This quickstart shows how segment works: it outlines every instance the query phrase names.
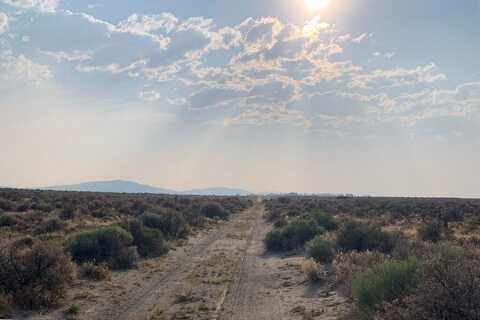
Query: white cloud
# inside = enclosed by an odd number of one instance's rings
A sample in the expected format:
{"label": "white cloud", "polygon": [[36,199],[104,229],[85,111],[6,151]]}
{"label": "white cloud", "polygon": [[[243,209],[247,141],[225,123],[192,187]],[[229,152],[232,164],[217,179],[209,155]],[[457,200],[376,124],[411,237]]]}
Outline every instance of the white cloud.
{"label": "white cloud", "polygon": [[9,18],[5,13],[1,12],[0,12],[0,34],[4,33],[7,30],[9,22]]}
{"label": "white cloud", "polygon": [[158,15],[142,15],[134,14],[128,17],[127,19],[120,22],[117,27],[119,31],[125,32],[129,32],[143,35],[152,33],[156,31],[164,31],[168,33],[175,29],[177,26],[179,21],[173,14],[169,13],[162,13]]}
{"label": "white cloud", "polygon": [[42,12],[55,12],[59,4],[59,0],[3,0],[1,1],[12,6],[27,9],[33,8]]}
{"label": "white cloud", "polygon": [[[447,78],[434,63],[410,69],[403,68],[383,69],[368,72],[348,59],[349,44],[362,44],[374,34],[342,34],[332,25],[316,17],[302,25],[286,24],[274,17],[250,18],[237,25],[218,28],[212,20],[199,17],[181,19],[170,13],[151,15],[134,14],[114,25],[89,15],[59,10],[56,16],[65,28],[41,30],[51,34],[51,42],[38,44],[42,53],[60,62],[71,62],[79,72],[114,74],[116,80],[124,76],[133,78],[146,88],[136,94],[139,99],[152,102],[162,98],[160,92],[173,88],[172,97],[163,97],[166,103],[194,109],[205,109],[223,107],[227,110],[239,110],[237,114],[220,121],[222,125],[286,123],[308,128],[313,118],[338,128],[354,124],[361,127],[394,121],[410,123],[416,119],[442,113],[451,114],[467,102],[453,103],[450,109],[433,104],[433,93],[413,93],[390,96],[383,92],[385,88],[409,86],[420,84],[428,85]],[[437,102],[442,94],[455,100],[476,101],[474,86],[459,87],[455,93],[437,93]],[[314,95],[325,86],[333,93],[329,97]],[[369,53],[390,59],[394,53]],[[309,112],[291,107],[306,104]],[[373,90],[368,94],[360,94],[358,89]],[[32,34],[32,43],[38,39],[38,35]],[[314,108],[314,104],[320,104],[320,108]],[[38,19],[46,19],[42,14]]]}
{"label": "white cloud", "polygon": [[310,120],[306,119],[303,113],[297,110],[291,110],[282,107],[278,108],[272,107],[261,107],[257,106],[256,108],[251,108],[234,117],[228,117],[219,121],[211,121],[210,124],[223,126],[226,127],[242,125],[247,125],[260,126],[277,124],[290,125],[301,127],[305,129],[311,128],[312,124]]}
{"label": "white cloud", "polygon": [[446,75],[440,72],[438,68],[433,62],[424,66],[419,66],[413,69],[398,68],[394,69],[379,69],[367,74],[355,75],[349,85],[350,88],[357,88],[368,89],[412,85],[423,83],[429,84],[437,81],[446,80]]}
{"label": "white cloud", "polygon": [[373,37],[373,33],[367,34],[368,33],[364,33],[352,39],[352,43],[353,42],[358,44],[361,43],[366,40]]}
{"label": "white cloud", "polygon": [[83,61],[90,60],[92,57],[92,52],[84,51],[79,51],[75,50],[70,52],[60,51],[39,51],[42,53],[53,58],[57,61],[61,62],[62,61],[66,61],[70,62],[75,61]]}
{"label": "white cloud", "polygon": [[145,66],[146,62],[145,60],[138,60],[129,65],[123,66],[116,63],[113,63],[105,65],[77,65],[76,67],[77,71],[86,72],[107,72],[112,74],[116,74],[127,73],[133,77],[138,77],[138,71],[141,67]]}
{"label": "white cloud", "polygon": [[160,95],[159,93],[153,90],[148,90],[150,91],[141,91],[139,94],[138,98],[144,101],[151,102],[153,102],[159,100],[161,96]]}
{"label": "white cloud", "polygon": [[49,67],[45,65],[37,64],[23,55],[15,56],[9,52],[0,53],[0,82],[2,82],[8,86],[14,86],[19,83],[26,85],[30,84],[35,85],[39,85],[48,80],[52,79],[53,75]]}

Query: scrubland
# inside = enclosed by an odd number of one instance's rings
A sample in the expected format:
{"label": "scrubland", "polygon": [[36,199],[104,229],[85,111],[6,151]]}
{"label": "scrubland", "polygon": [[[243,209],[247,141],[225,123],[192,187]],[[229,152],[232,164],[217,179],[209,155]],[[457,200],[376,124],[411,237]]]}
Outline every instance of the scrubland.
{"label": "scrubland", "polygon": [[132,319],[159,320],[182,319],[364,319],[387,320],[480,319],[480,199],[456,199],[285,196],[258,198],[248,197],[212,197],[60,192],[1,189],[0,197],[0,317],[43,319]]}
{"label": "scrubland", "polygon": [[442,319],[480,319],[480,242],[479,225],[480,201],[465,199],[387,198],[333,197],[329,198],[292,196],[266,199],[267,219],[276,227],[265,236],[265,247],[270,251],[303,255],[302,270],[308,282],[327,285],[347,299],[344,304],[350,304],[345,313],[336,315],[340,319],[377,319],[392,320],[423,319],[427,320]]}

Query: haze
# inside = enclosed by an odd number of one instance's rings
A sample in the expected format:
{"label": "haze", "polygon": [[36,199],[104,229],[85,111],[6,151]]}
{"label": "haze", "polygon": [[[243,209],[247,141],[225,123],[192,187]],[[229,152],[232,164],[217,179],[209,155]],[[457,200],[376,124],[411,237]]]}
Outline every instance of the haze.
{"label": "haze", "polygon": [[124,179],[179,190],[217,186],[237,187],[254,192],[329,192],[388,195],[480,197],[479,163],[480,158],[480,4],[478,0],[453,1],[449,0],[333,0],[313,11],[303,0],[200,1],[196,0],[155,1],[0,0],[0,186],[31,187],[77,183],[86,181]]}

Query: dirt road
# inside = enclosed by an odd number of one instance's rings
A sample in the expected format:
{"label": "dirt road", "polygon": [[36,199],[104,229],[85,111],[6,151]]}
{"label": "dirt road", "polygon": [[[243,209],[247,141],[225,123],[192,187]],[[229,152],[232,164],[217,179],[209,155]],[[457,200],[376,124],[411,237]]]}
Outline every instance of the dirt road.
{"label": "dirt road", "polygon": [[[264,206],[259,199],[251,208],[194,236],[183,246],[161,258],[142,262],[137,269],[115,274],[110,282],[78,282],[71,292],[69,304],[77,304],[81,309],[78,319],[132,320],[208,319],[219,320],[230,319],[234,320],[303,319],[308,312],[319,319],[336,319],[342,309],[343,300],[334,293],[323,287],[307,287],[299,268],[300,257],[284,258],[265,254],[262,240],[271,227],[263,220]],[[63,318],[61,311],[38,319],[56,319]]]}

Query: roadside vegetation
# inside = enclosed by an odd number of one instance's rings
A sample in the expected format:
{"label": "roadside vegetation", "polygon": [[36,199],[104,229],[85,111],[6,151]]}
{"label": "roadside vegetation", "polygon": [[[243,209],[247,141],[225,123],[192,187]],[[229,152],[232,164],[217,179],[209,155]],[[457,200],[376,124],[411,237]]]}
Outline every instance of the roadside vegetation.
{"label": "roadside vegetation", "polygon": [[[70,287],[78,278],[90,281],[108,281],[112,276],[112,272],[134,268],[140,260],[160,257],[199,229],[215,224],[220,220],[228,219],[230,215],[244,210],[253,204],[249,197],[217,197],[121,194],[41,191],[0,189],[0,318],[12,316],[19,310],[37,310],[61,306]],[[73,305],[64,311],[66,316],[72,317],[82,312],[77,305]]]}
{"label": "roadside vegetation", "polygon": [[300,265],[307,281],[333,285],[336,290],[352,301],[351,311],[344,319],[389,320],[480,319],[480,240],[478,236],[478,215],[480,211],[480,200],[375,198],[289,196],[266,199],[267,212],[266,217],[274,226],[264,239],[267,250],[274,252],[288,252],[304,255],[305,259]]}

